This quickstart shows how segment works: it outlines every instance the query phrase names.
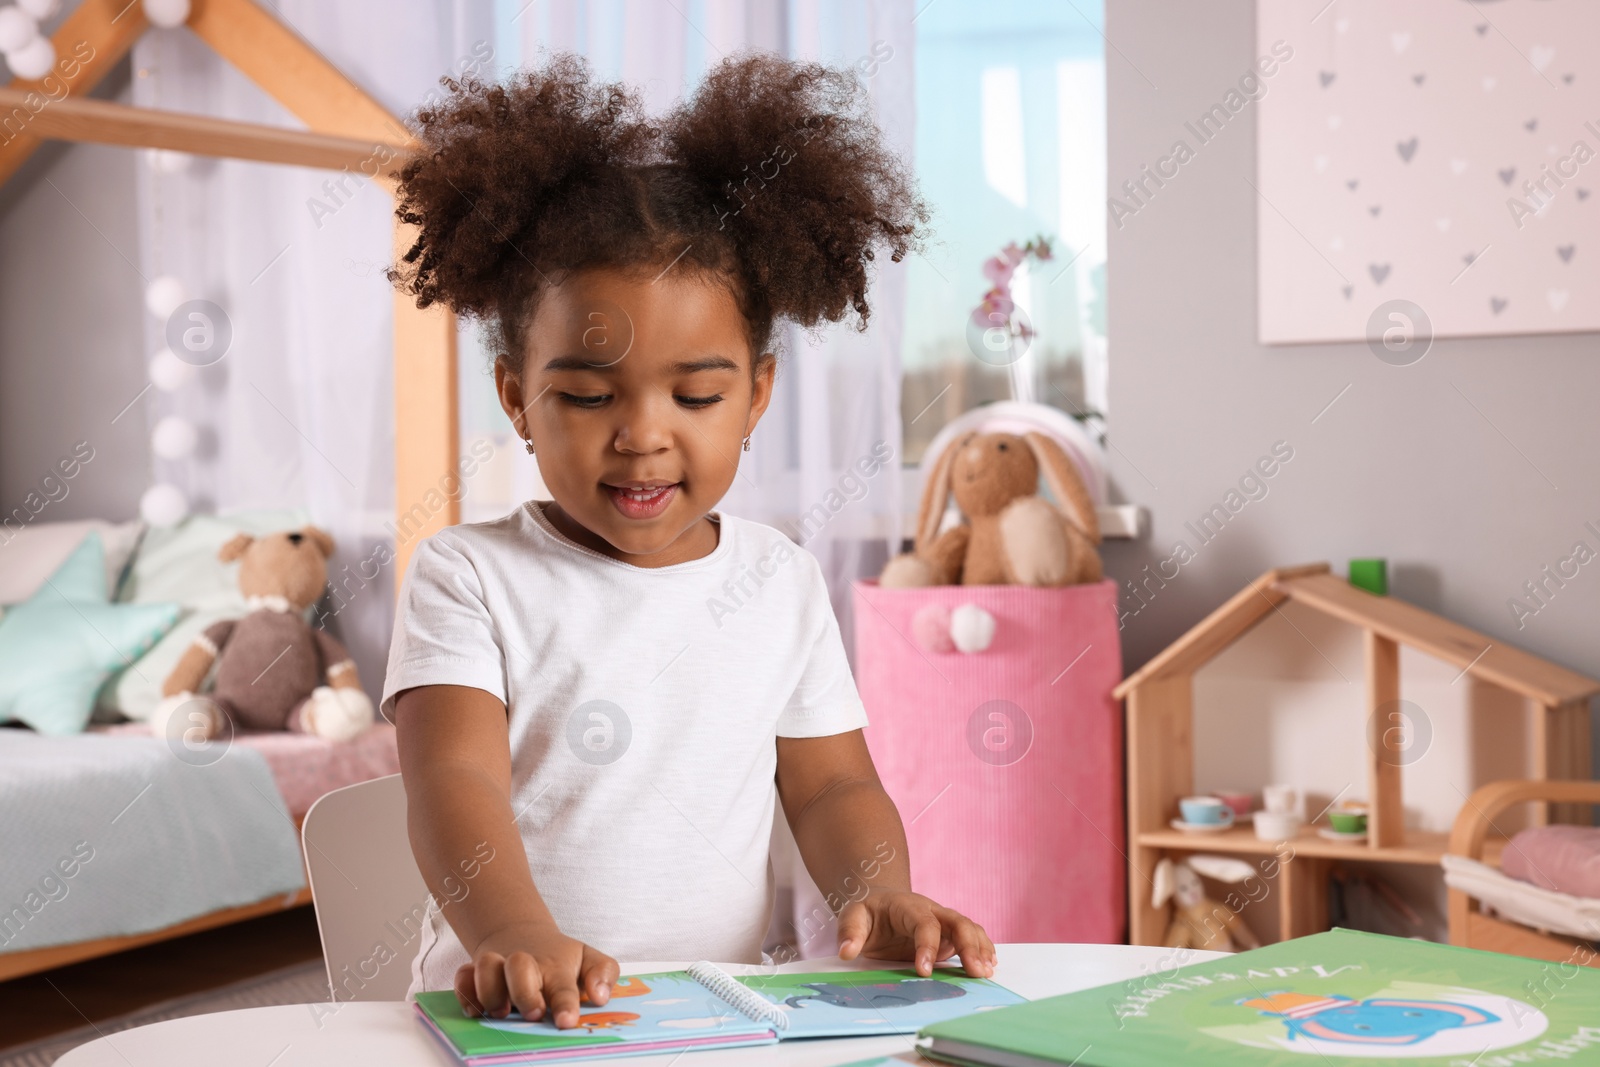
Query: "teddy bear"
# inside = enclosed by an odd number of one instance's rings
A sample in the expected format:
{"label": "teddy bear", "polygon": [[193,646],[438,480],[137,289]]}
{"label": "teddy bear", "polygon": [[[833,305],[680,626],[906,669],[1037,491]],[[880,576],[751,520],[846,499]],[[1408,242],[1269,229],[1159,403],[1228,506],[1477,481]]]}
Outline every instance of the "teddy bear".
{"label": "teddy bear", "polygon": [[[258,537],[241,532],[219,549],[218,558],[226,563],[239,560],[238,584],[251,610],[241,618],[217,622],[195,637],[163,684],[163,696],[150,720],[157,737],[181,733],[186,742],[208,740],[236,728],[249,731],[290,730],[334,741],[351,740],[374,722],[373,703],[362,689],[356,667],[343,645],[324,629],[314,628],[305,620],[305,609],[319,598],[327,580],[326,561],[335,548],[332,536],[315,526]],[[196,695],[214,663],[217,669],[211,692]]]}
{"label": "teddy bear", "polygon": [[[1095,582],[1102,578],[1102,563],[1095,547],[1101,540],[1095,505],[1076,467],[1055,440],[1043,433],[982,433],[975,430],[962,435],[940,453],[924,488],[912,551],[893,558],[882,572],[878,583],[884,588],[911,588],[938,585],[1014,584],[1049,587]],[[966,521],[939,532],[952,494]],[[1054,503],[1036,494],[1041,473],[1055,498]]]}

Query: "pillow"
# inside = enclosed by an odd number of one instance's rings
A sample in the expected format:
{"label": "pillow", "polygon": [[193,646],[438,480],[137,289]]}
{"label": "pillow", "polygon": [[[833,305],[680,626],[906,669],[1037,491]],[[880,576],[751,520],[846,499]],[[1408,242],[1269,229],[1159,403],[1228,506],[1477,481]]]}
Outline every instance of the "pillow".
{"label": "pillow", "polygon": [[30,599],[81,544],[89,531],[94,530],[100,534],[105,560],[107,594],[114,598],[126,565],[145,527],[142,521],[115,523],[99,520],[36,523],[16,529],[0,525],[0,605],[18,604]]}
{"label": "pillow", "polygon": [[98,531],[92,530],[31,599],[10,608],[0,620],[0,721],[17,720],[44,734],[65,735],[81,732],[88,723],[98,690],[113,671],[136,661],[175,623],[180,609],[175,603],[131,605],[112,604],[106,596],[105,557]]}
{"label": "pillow", "polygon": [[1579,897],[1600,898],[1600,827],[1557,824],[1523,829],[1511,838],[1501,855],[1502,872],[1511,877],[1534,884],[1541,888]]}
{"label": "pillow", "polygon": [[115,720],[119,714],[136,720],[147,720],[161,698],[161,686],[195,637],[216,621],[244,616],[249,609],[237,583],[238,563],[224,563],[216,557],[221,547],[239,532],[261,535],[303,526],[313,521],[303,509],[241,511],[222,516],[194,515],[174,525],[149,529],[135,554],[118,599],[129,604],[178,603],[184,612],[175,626],[131,669],[123,670],[104,686],[97,700],[96,720]]}

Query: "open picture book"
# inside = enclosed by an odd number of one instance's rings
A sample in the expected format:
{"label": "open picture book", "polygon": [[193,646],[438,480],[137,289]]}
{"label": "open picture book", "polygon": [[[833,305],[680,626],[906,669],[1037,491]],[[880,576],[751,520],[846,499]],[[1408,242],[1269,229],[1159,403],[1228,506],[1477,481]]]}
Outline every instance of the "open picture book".
{"label": "open picture book", "polygon": [[1550,962],[1396,937],[1337,929],[1190,966],[1180,966],[1187,952],[1171,949],[1170,962],[1134,979],[928,1026],[923,1055],[953,1063],[986,1067],[1140,1067],[1151,1064],[1180,1064],[1190,1067],[1338,1067],[1401,1062],[1456,1067],[1505,1067],[1525,1063],[1600,1064],[1600,970],[1578,964],[1595,958],[1578,952],[1567,962]]}
{"label": "open picture book", "polygon": [[687,1049],[769,1044],[783,1040],[910,1033],[928,1025],[968,1014],[1024,1003],[1024,998],[987,979],[972,978],[954,969],[936,968],[930,977],[920,977],[912,969],[734,975],[703,961],[685,970],[621,977],[604,1007],[583,1006],[579,1026],[560,1031],[547,1019],[531,1023],[515,1012],[501,1020],[467,1016],[452,991],[424,992],[416,997],[416,1011],[434,1034],[468,1067],[557,1061]]}

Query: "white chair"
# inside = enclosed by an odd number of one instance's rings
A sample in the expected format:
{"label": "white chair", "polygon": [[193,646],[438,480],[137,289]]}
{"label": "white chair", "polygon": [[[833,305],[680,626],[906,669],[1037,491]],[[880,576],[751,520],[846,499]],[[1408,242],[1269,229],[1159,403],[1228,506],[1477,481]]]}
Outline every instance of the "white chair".
{"label": "white chair", "polygon": [[406,797],[399,774],[340,788],[319,798],[308,811],[302,825],[302,842],[333,1002],[403,1000],[410,984],[410,968],[420,944],[420,933],[431,895],[416,865],[407,836]]}

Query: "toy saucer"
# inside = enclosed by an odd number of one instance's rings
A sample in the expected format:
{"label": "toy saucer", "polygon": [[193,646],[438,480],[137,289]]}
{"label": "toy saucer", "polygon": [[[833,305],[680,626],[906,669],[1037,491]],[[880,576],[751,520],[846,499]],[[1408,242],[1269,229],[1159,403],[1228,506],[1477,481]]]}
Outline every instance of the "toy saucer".
{"label": "toy saucer", "polygon": [[1342,832],[1329,827],[1319,827],[1318,832],[1319,836],[1329,840],[1350,842],[1365,841],[1367,837],[1367,831],[1351,832]]}
{"label": "toy saucer", "polygon": [[1233,828],[1235,822],[1231,821],[1225,823],[1207,824],[1188,823],[1180,817],[1171,820],[1170,825],[1175,829],[1186,832],[1195,833],[1219,833]]}

